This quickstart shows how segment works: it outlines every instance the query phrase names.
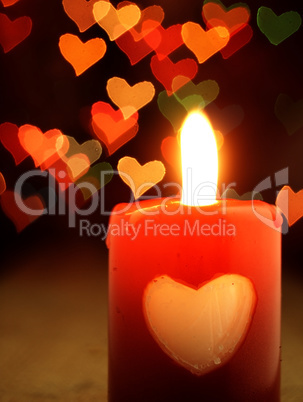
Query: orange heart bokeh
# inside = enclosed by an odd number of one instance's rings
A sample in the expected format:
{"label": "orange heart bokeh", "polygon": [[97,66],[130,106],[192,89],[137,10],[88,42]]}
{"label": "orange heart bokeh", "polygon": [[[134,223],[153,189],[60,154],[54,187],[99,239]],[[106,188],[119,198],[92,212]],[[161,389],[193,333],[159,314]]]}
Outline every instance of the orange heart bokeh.
{"label": "orange heart bokeh", "polygon": [[77,76],[81,75],[81,74],[98,61],[103,58],[107,48],[105,41],[101,38],[95,38],[88,41],[84,43],[75,35],[69,34],[65,34],[60,37],[59,43],[59,47],[62,54],[65,59],[71,64],[74,69]]}
{"label": "orange heart bokeh", "polygon": [[98,102],[93,105],[91,110],[92,118],[92,128],[97,138],[105,144],[109,155],[113,154],[118,149],[135,136],[139,127],[137,122],[138,118],[138,113],[134,114],[127,119],[125,119],[120,109],[116,111],[108,103],[102,102]]}
{"label": "orange heart bokeh", "polygon": [[155,94],[155,89],[152,83],[146,81],[137,83],[133,86],[129,85],[126,80],[118,77],[113,77],[108,80],[106,89],[111,100],[119,107],[122,112],[125,119],[127,119],[152,100]]}
{"label": "orange heart bokeh", "polygon": [[76,23],[78,27],[80,32],[84,32],[96,23],[93,13],[93,5],[100,0],[63,0],[62,2],[64,10],[69,17]]}
{"label": "orange heart bokeh", "polygon": [[141,10],[137,5],[133,3],[129,3],[118,9],[116,9],[111,3],[107,1],[101,0],[94,4],[93,11],[94,17],[96,21],[107,33],[111,41],[115,40],[132,28],[138,23],[141,17]]}
{"label": "orange heart bokeh", "polygon": [[205,31],[198,23],[188,22],[183,25],[182,30],[182,36],[185,44],[195,55],[197,59],[200,64],[204,62],[227,45],[230,37],[228,29],[224,27],[215,27],[207,31]]}
{"label": "orange heart bokeh", "polygon": [[56,129],[50,130],[44,134],[40,129],[34,126],[30,125],[22,125],[19,129],[18,137],[21,145],[31,156],[33,159],[36,167],[43,165],[43,170],[50,166],[61,157],[58,154],[58,141],[61,143],[60,148],[61,152],[66,152],[66,144],[63,140],[63,135],[60,130]]}
{"label": "orange heart bokeh", "polygon": [[291,226],[300,219],[303,215],[303,189],[296,193],[288,186],[284,186],[279,193],[276,200],[276,205],[282,212],[286,218],[289,226]]}
{"label": "orange heart bokeh", "polygon": [[2,3],[4,7],[8,7],[12,5],[13,5],[19,1],[20,0],[1,0]]}
{"label": "orange heart bokeh", "polygon": [[216,3],[208,2],[203,5],[202,12],[202,16],[206,24],[209,29],[217,26],[221,26],[226,27],[231,35],[240,30],[249,22],[250,16],[250,12],[248,7],[242,6],[232,6],[232,8],[226,9],[222,4]]}

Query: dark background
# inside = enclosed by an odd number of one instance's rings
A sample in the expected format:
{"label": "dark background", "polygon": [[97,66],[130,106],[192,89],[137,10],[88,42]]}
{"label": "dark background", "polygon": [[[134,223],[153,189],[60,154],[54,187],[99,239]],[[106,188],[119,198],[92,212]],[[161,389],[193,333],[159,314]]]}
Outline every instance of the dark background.
{"label": "dark background", "polygon": [[[100,100],[112,104],[106,92],[106,81],[114,75],[126,79],[131,85],[144,80],[151,81],[156,89],[156,95],[152,102],[139,111],[139,131],[135,137],[111,156],[107,158],[105,147],[99,161],[108,161],[115,170],[119,159],[126,155],[136,157],[141,164],[157,158],[165,163],[167,170],[163,183],[177,180],[175,170],[164,161],[160,148],[162,139],[174,133],[172,126],[159,110],[156,101],[158,94],[165,89],[154,77],[149,66],[151,54],[132,67],[128,58],[97,24],[83,33],[79,33],[78,27],[65,13],[60,1],[20,0],[16,5],[0,9],[12,20],[24,15],[30,16],[33,22],[32,31],[28,38],[8,53],[0,52],[1,78],[1,112],[0,123],[11,122],[18,125],[28,124],[37,125],[43,132],[56,127],[65,134],[73,137],[80,143],[92,138],[89,131],[89,111],[92,104]],[[289,168],[289,184],[295,192],[303,188],[303,161],[302,157],[303,127],[289,137],[285,128],[275,115],[274,106],[278,95],[282,93],[289,95],[296,102],[302,98],[302,81],[303,59],[301,50],[303,37],[302,28],[277,46],[271,44],[257,26],[257,11],[260,6],[272,7],[277,15],[292,10],[302,14],[303,6],[294,0],[284,3],[255,1],[246,3],[251,11],[250,24],[253,30],[253,36],[250,42],[225,61],[219,52],[199,66],[199,71],[193,82],[211,79],[219,83],[220,93],[214,103],[221,108],[231,105],[240,105],[245,116],[240,124],[225,136],[225,141],[219,155],[220,166],[219,183],[237,182],[236,189],[240,195],[252,190],[260,181],[282,169]],[[43,216],[18,235],[12,222],[0,211],[2,244],[7,252],[33,240],[41,241],[52,232],[51,236],[60,236],[63,232],[70,238],[77,237],[76,230],[67,229],[66,217]],[[73,67],[62,57],[58,47],[59,37],[66,32],[78,35],[83,42],[95,37],[104,38],[108,47],[104,58],[76,78]],[[170,2],[158,0],[155,4],[163,6],[165,17],[162,25],[166,28],[173,24],[195,21],[205,26],[201,16],[202,1],[187,1]],[[6,179],[8,188],[12,190],[20,174],[35,168],[30,156],[17,167],[9,152],[0,143],[0,170]],[[117,176],[105,187],[108,211],[117,203],[130,200],[130,191]],[[283,253],[300,264],[300,240],[302,227],[299,221],[283,239]],[[195,58],[194,54],[184,45],[170,56],[174,62],[186,57]],[[277,187],[262,194],[265,201],[275,203]],[[107,218],[97,213],[89,219],[93,222],[107,222]],[[34,183],[35,191],[41,190],[48,182]],[[137,4],[143,9],[152,4],[142,1]],[[233,5],[233,1],[225,1],[225,6]],[[100,239],[89,239],[97,243]]]}
{"label": "dark background", "polygon": [[[78,27],[65,13],[60,0],[22,0],[8,8],[0,7],[0,12],[8,15],[11,20],[24,15],[30,16],[33,22],[32,32],[22,43],[6,54],[0,48],[0,124],[8,121],[17,125],[30,124],[37,126],[44,132],[57,127],[66,135],[72,136],[80,143],[91,139],[89,127],[89,110],[94,102],[103,101],[113,105],[106,92],[106,81],[114,75],[126,79],[131,85],[144,80],[151,81],[156,89],[156,95],[152,102],[139,111],[139,131],[135,137],[111,156],[107,157],[105,147],[99,161],[107,161],[116,169],[119,159],[124,156],[136,157],[141,164],[155,159],[164,161],[167,172],[162,184],[177,180],[175,171],[163,158],[160,148],[163,138],[174,134],[172,126],[159,110],[156,96],[165,89],[154,77],[150,68],[150,55],[132,67],[127,57],[97,24],[83,33],[79,33]],[[250,42],[225,61],[219,52],[200,66],[194,82],[212,79],[218,83],[221,91],[214,103],[221,108],[231,105],[240,105],[245,116],[242,122],[225,136],[224,144],[219,153],[219,184],[237,182],[236,189],[239,194],[252,191],[257,184],[269,176],[273,179],[276,172],[285,168],[289,168],[289,184],[295,192],[303,189],[303,127],[290,136],[285,128],[275,115],[274,108],[278,95],[284,92],[296,102],[303,98],[303,58],[302,53],[303,27],[277,46],[271,44],[257,27],[257,11],[260,6],[271,7],[278,15],[286,11],[298,11],[303,17],[303,3],[292,0],[286,2],[250,0],[245,3],[250,7],[253,36]],[[100,270],[105,272],[107,252],[104,242],[96,237],[80,237],[78,225],[74,228],[68,228],[68,216],[43,216],[19,233],[10,219],[0,210],[1,277],[4,281],[15,274],[25,278],[39,279],[38,284],[57,279],[50,274],[57,269],[73,281],[85,280],[86,272],[78,275],[80,261],[87,269],[87,276],[92,275],[90,263],[95,267],[94,273]],[[96,37],[102,37],[107,43],[107,51],[104,58],[76,78],[73,67],[62,57],[58,47],[59,37],[65,33],[72,33],[79,36],[83,42]],[[192,0],[156,0],[152,3],[145,1],[136,2],[141,9],[153,4],[161,5],[166,13],[162,25],[166,28],[173,24],[195,21],[205,27],[201,17],[202,1]],[[283,237],[283,269],[295,274],[302,281],[302,243],[303,225],[300,220]],[[6,180],[8,189],[13,189],[16,181],[22,173],[34,169],[34,164],[30,157],[17,166],[11,154],[0,143],[0,169]],[[130,191],[117,175],[112,180],[105,188],[107,210],[111,210],[117,203],[129,201]],[[170,56],[174,62],[186,57],[195,58],[194,54],[184,45]],[[278,187],[262,193],[264,201],[274,204]],[[97,212],[89,217],[91,223],[108,223],[108,217]],[[47,180],[35,180],[32,184],[37,192],[47,185]],[[234,1],[224,0],[224,6],[233,5]],[[295,308],[301,311],[302,305]]]}

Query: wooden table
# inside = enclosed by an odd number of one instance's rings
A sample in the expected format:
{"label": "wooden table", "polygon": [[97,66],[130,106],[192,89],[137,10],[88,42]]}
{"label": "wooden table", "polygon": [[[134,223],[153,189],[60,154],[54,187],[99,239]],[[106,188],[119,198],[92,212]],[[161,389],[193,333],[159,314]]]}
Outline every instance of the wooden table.
{"label": "wooden table", "polygon": [[[76,242],[61,243],[58,241],[53,244],[48,241],[43,245],[27,247],[19,255],[12,253],[11,257],[5,264],[4,274],[0,277],[0,402],[7,402],[98,402],[106,401],[107,383],[107,251],[103,243],[91,242],[87,239]],[[303,402],[303,322],[302,318],[303,294],[303,282],[299,275],[285,270],[283,277],[283,312],[282,341],[283,347],[282,402]]]}

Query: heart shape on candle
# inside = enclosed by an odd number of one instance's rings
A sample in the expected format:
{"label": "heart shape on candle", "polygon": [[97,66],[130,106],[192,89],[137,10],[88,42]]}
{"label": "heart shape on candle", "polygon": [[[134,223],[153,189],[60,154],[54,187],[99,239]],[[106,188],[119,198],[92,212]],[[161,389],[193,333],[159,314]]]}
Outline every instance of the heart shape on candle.
{"label": "heart shape on candle", "polygon": [[93,5],[100,0],[63,0],[62,2],[64,10],[71,20],[72,19],[78,26],[80,32],[84,32],[96,23],[93,13]]}
{"label": "heart shape on candle", "polygon": [[275,105],[275,114],[282,123],[286,129],[290,136],[303,127],[303,99],[301,99],[296,102],[293,101],[288,95],[284,94],[280,94],[277,99]]}
{"label": "heart shape on candle", "polygon": [[257,18],[257,24],[260,30],[267,38],[272,44],[277,45],[279,44],[296,32],[300,27],[302,23],[301,17],[299,13],[294,11],[289,11],[282,14],[278,16],[274,13],[272,9],[267,7],[262,6],[258,9]]}
{"label": "heart shape on candle", "polygon": [[44,169],[51,165],[60,158],[58,151],[64,152],[66,149],[65,144],[63,140],[63,135],[60,130],[56,129],[50,130],[43,134],[43,132],[37,127],[28,124],[20,127],[19,130],[18,136],[20,143],[25,150],[25,151],[29,153],[33,159],[36,167],[43,165],[45,165]]}
{"label": "heart shape on candle", "polygon": [[141,10],[137,5],[133,3],[129,3],[121,8],[117,9],[108,1],[101,0],[94,4],[93,11],[94,17],[96,21],[107,33],[111,41],[115,40],[132,28],[138,23],[141,17]]}
{"label": "heart shape on candle", "polygon": [[296,193],[288,186],[284,186],[280,191],[277,197],[276,201],[276,205],[282,212],[287,220],[289,226],[291,226],[300,219],[303,215],[303,189]]}
{"label": "heart shape on candle", "polygon": [[109,155],[113,154],[118,149],[135,136],[138,131],[139,127],[137,122],[138,118],[138,113],[136,113],[127,119],[124,119],[121,109],[115,111],[109,103],[102,102],[98,102],[93,105],[91,110],[92,118],[92,128],[97,138],[105,144]]}
{"label": "heart shape on candle", "polygon": [[24,149],[20,143],[18,136],[19,130],[18,126],[12,123],[6,122],[0,125],[0,140],[2,144],[12,155],[15,161],[16,166],[20,163],[29,156],[29,153]]}
{"label": "heart shape on candle", "polygon": [[107,47],[105,41],[100,38],[95,38],[88,41],[84,43],[75,35],[69,34],[65,34],[60,37],[59,43],[59,47],[62,54],[65,59],[71,64],[74,69],[77,76],[81,75],[86,70],[93,65],[103,57],[106,52]]}
{"label": "heart shape on candle", "polygon": [[197,289],[185,285],[174,280],[167,276],[158,276],[146,286],[143,297],[143,310],[146,322],[151,335],[165,353],[178,364],[196,375],[203,375],[221,367],[231,359],[243,342],[250,327],[256,304],[256,294],[253,284],[248,278],[234,274],[225,274],[206,283]]}
{"label": "heart shape on candle", "polygon": [[32,28],[32,22],[31,18],[27,16],[23,16],[16,19],[12,21],[4,14],[0,13],[0,24],[1,28],[0,33],[0,42],[5,54],[11,50],[19,44],[30,35]]}
{"label": "heart shape on candle", "polygon": [[208,2],[203,5],[202,12],[202,16],[206,24],[209,29],[218,26],[222,26],[226,27],[231,35],[240,30],[249,22],[250,16],[250,11],[248,7],[243,5],[244,6],[233,5],[227,8],[222,4],[218,3]]}
{"label": "heart shape on candle", "polygon": [[230,37],[228,29],[224,27],[215,27],[205,32],[202,27],[198,23],[188,22],[183,25],[182,30],[182,36],[185,44],[195,55],[197,59],[200,64],[204,62],[209,58],[226,46],[228,42]]}
{"label": "heart shape on candle", "polygon": [[[38,195],[34,195],[22,200],[21,196],[13,191],[7,190],[0,197],[0,204],[4,212],[7,216],[14,224],[18,232],[20,232],[30,224],[40,217],[39,216],[43,215],[45,207],[43,201],[42,196]],[[28,207],[29,211],[24,211],[19,208],[18,204],[23,206],[24,209]],[[30,210],[34,210],[32,213]]]}
{"label": "heart shape on candle", "polygon": [[142,195],[152,187],[162,180],[165,174],[165,168],[162,162],[158,161],[153,161],[149,162],[142,166],[138,162],[135,158],[125,156],[119,160],[117,168],[120,176],[123,181],[129,186],[132,191],[136,200],[138,198]]}
{"label": "heart shape on candle", "polygon": [[0,195],[2,195],[6,190],[6,182],[4,177],[1,171],[0,173]]}
{"label": "heart shape on candle", "polygon": [[155,90],[154,85],[150,82],[145,81],[138,83],[133,86],[129,85],[126,80],[118,77],[113,77],[107,81],[106,89],[111,100],[119,107],[122,112],[125,119],[127,119],[152,100],[155,94]]}
{"label": "heart shape on candle", "polygon": [[194,59],[185,59],[181,60],[174,64],[168,57],[162,58],[156,55],[152,57],[150,65],[152,70],[152,72],[156,79],[163,84],[168,94],[168,95],[172,95],[174,91],[176,91],[186,84],[195,77],[198,71],[198,66]]}

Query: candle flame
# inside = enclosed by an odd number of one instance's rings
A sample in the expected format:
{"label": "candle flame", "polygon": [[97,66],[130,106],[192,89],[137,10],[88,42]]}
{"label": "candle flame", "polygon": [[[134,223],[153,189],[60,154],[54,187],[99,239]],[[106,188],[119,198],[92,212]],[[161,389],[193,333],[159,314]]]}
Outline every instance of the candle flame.
{"label": "candle flame", "polygon": [[185,205],[194,206],[202,206],[216,204],[218,169],[218,161],[216,140],[211,125],[206,116],[199,112],[193,112],[188,116],[183,125],[181,133],[181,151],[182,173],[182,192],[181,203]]}

